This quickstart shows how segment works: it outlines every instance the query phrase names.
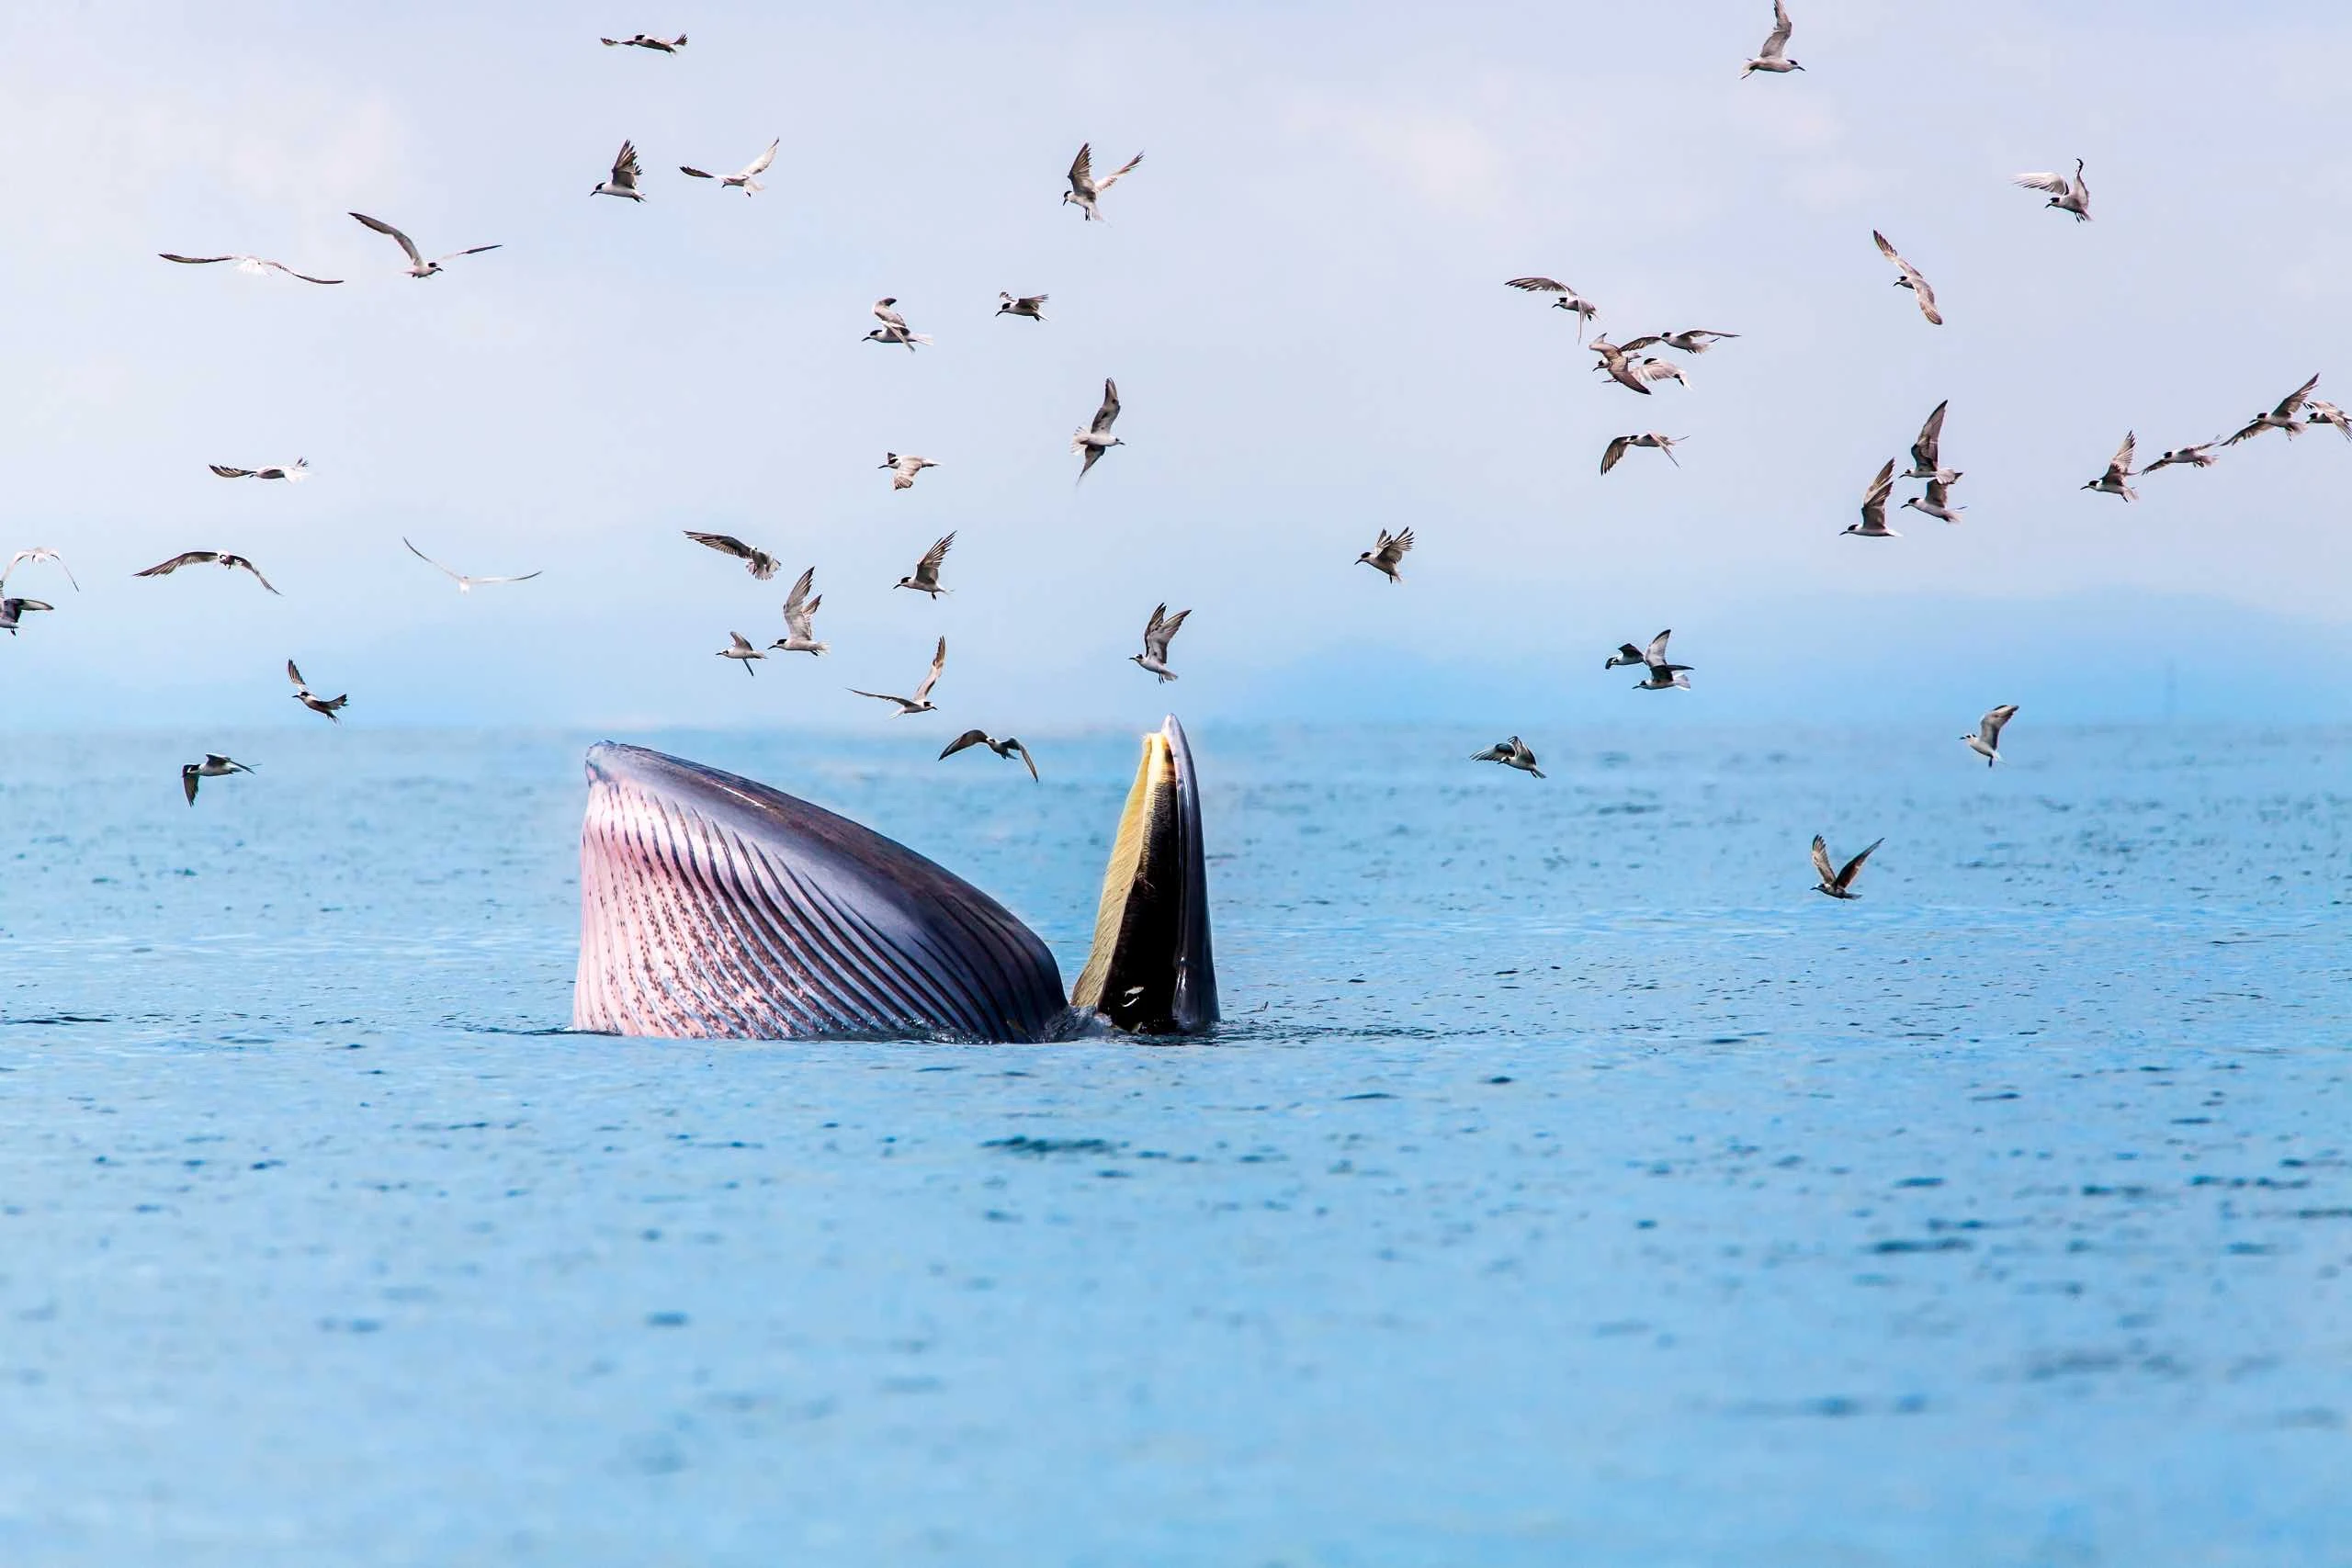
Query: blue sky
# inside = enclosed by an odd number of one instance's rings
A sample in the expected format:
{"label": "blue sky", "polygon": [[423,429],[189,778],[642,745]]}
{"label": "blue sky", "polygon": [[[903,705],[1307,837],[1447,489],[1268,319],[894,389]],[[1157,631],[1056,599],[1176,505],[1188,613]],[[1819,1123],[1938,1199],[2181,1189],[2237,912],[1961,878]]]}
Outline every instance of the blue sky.
{"label": "blue sky", "polygon": [[[2239,447],[2211,471],[2153,475],[2136,506],[2079,492],[2130,426],[2152,452],[2226,431],[2320,369],[2322,396],[2352,394],[2338,281],[2352,265],[2350,16],[2185,6],[1799,4],[1795,76],[1740,80],[1770,6],[863,6],[853,20],[634,1],[590,17],[572,6],[74,9],[51,17],[0,65],[0,117],[15,152],[1,549],[63,547],[86,590],[32,568],[11,586],[60,605],[0,651],[0,694],[18,726],[302,723],[278,671],[291,655],[360,722],[848,725],[881,718],[842,687],[905,690],[946,633],[945,717],[1036,732],[1080,722],[1437,715],[1514,724],[1973,716],[2005,699],[2055,719],[2154,717],[2167,665],[2183,711],[2338,718],[2352,697],[2343,491],[2352,448],[2329,431]],[[1700,325],[1745,334],[1689,365],[1693,385],[1639,400],[1589,375],[1570,319],[1500,285],[1528,271],[1564,276],[1599,301],[1614,335]],[[782,590],[680,538],[685,527],[734,531],[818,573],[833,656],[742,674],[713,655],[732,630],[775,638]],[[1965,525],[1901,514],[1899,543],[1839,538],[1867,479],[1944,397]],[[1671,624],[1698,690],[1635,698],[1601,654]],[[1070,153],[1090,138],[1107,161],[1148,153],[1091,226],[1057,200]],[[166,265],[157,252],[252,251],[352,281],[330,290]],[[1111,374],[1122,384],[1126,439],[1080,488],[1067,444]],[[2087,159],[2098,221],[2076,227],[2007,179]],[[209,571],[134,582],[131,571],[189,547],[254,556],[286,597]],[[420,284],[347,209],[403,225],[431,252],[503,243]],[[1193,609],[1165,689],[1125,661],[1160,600]],[[1870,243],[1881,228],[1936,282],[1951,324],[1927,327]],[[678,163],[732,169],[781,135],[768,190],[752,200],[675,175]],[[463,600],[401,548],[401,535],[469,570],[547,576]],[[642,148],[650,198],[639,207],[586,196],[625,136]],[[888,586],[948,529],[960,534],[937,604]],[[1606,439],[1646,428],[1690,437],[1679,470],[1644,452],[1599,476]],[[937,345],[912,356],[860,342],[886,292]],[[1402,589],[1352,563],[1380,527],[1419,531]],[[304,457],[315,476],[300,488],[218,481],[204,467]],[[600,48],[597,31],[686,30],[678,57]],[[999,288],[1051,295],[1045,325],[990,317]],[[903,494],[875,468],[887,448],[941,461]]]}

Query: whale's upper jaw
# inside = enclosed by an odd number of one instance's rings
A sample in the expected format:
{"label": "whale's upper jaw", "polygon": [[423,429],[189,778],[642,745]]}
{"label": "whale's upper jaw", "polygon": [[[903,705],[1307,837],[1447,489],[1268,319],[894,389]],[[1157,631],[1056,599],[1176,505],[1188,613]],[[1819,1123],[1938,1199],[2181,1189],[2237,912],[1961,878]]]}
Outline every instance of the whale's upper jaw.
{"label": "whale's upper jaw", "polygon": [[1106,865],[1091,953],[1071,995],[1073,1008],[1093,1010],[1123,1030],[1148,1034],[1197,1034],[1211,1029],[1219,1017],[1207,901],[1204,855],[1196,773],[1182,727],[1170,715],[1159,730],[1144,737],[1144,752]]}
{"label": "whale's upper jaw", "polygon": [[750,780],[637,747],[603,743],[588,752],[589,799],[582,837],[582,943],[572,1026],[586,1031],[684,1038],[943,1038],[1023,1042],[1041,1038],[1065,1010],[1059,971],[1045,942],[992,898],[921,855],[845,818]]}

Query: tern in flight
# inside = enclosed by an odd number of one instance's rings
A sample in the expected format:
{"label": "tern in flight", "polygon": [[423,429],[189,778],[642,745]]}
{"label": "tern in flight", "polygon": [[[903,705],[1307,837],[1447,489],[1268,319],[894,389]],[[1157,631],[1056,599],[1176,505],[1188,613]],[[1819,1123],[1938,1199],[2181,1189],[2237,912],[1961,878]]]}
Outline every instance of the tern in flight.
{"label": "tern in flight", "polygon": [[49,547],[36,547],[15,552],[5,569],[0,569],[0,592],[4,592],[8,579],[20,565],[30,563],[54,562],[67,576],[70,583],[78,593],[78,582],[60,552]]}
{"label": "tern in flight", "polygon": [[501,244],[480,245],[452,253],[430,261],[424,259],[413,241],[401,231],[378,219],[352,211],[350,216],[369,229],[390,237],[398,243],[410,261],[405,270],[410,276],[422,280],[442,271],[445,261],[499,249]]}
{"label": "tern in flight", "polygon": [[2211,455],[2211,447],[2222,443],[2217,440],[2165,451],[2143,470],[2143,474],[2152,473],[2169,466],[2188,466],[2199,468],[2212,467],[2219,459]]}
{"label": "tern in flight", "polygon": [[1600,357],[1593,368],[1606,372],[1611,380],[1641,395],[1651,395],[1650,378],[1642,367],[1654,361],[1645,361],[1639,365],[1631,360],[1628,351],[1612,343],[1604,335],[1592,340],[1587,346]]}
{"label": "tern in flight", "polygon": [[220,754],[207,754],[201,762],[185,764],[181,771],[183,789],[188,804],[193,807],[198,790],[198,780],[207,777],[219,777],[238,772],[251,773],[254,770]]}
{"label": "tern in flight", "polygon": [[956,535],[952,531],[939,540],[922,557],[912,573],[900,579],[894,586],[923,592],[934,599],[946,591],[939,584],[939,572],[945,555],[954,545]]}
{"label": "tern in flight", "polygon": [[748,675],[754,674],[750,661],[765,659],[766,654],[740,634],[730,632],[730,647],[718,652],[717,656],[738,660]]}
{"label": "tern in flight", "polygon": [[1383,529],[1379,531],[1375,549],[1359,554],[1358,562],[1371,566],[1389,579],[1393,584],[1402,582],[1402,577],[1398,568],[1404,555],[1413,548],[1415,541],[1414,531],[1410,526],[1393,536]]}
{"label": "tern in flight", "polygon": [[641,202],[644,198],[637,187],[642,170],[632,140],[625,140],[612,164],[607,178],[592,187],[591,196],[605,195]]}
{"label": "tern in flight", "polygon": [[767,148],[752,162],[737,173],[721,176],[687,165],[679,165],[681,173],[692,177],[707,180],[717,178],[721,188],[735,187],[742,189],[747,196],[765,188],[757,177],[771,165],[780,146],[780,138],[772,141]]}
{"label": "tern in flight", "polygon": [[1098,202],[1100,196],[1142,162],[1144,154],[1140,152],[1114,173],[1097,179],[1092,173],[1090,142],[1081,145],[1067,175],[1070,188],[1061,196],[1063,203],[1079,205],[1086,220],[1102,220]]}
{"label": "tern in flight", "polygon": [[2335,427],[2348,440],[2352,440],[2352,415],[2330,402],[2320,400],[2307,398],[2303,407],[2306,417],[2306,426],[2327,425]]}
{"label": "tern in flight", "polygon": [[753,579],[765,581],[775,575],[780,565],[776,558],[731,536],[686,530],[684,536],[697,543],[742,559]]}
{"label": "tern in flight", "polygon": [[1114,437],[1109,434],[1122,409],[1114,380],[1106,378],[1102,400],[1089,426],[1074,432],[1070,449],[1073,454],[1084,454],[1079,479],[1082,479],[1104,453],[1111,447],[1124,444],[1123,439]]}
{"label": "tern in flight", "polygon": [[1035,296],[1016,296],[1001,290],[998,315],[1011,314],[1041,321],[1046,320],[1042,313],[1042,308],[1047,301],[1048,296],[1042,294]]}
{"label": "tern in flight", "polygon": [[1164,601],[1155,610],[1143,634],[1144,652],[1130,658],[1141,668],[1155,674],[1161,683],[1179,678],[1168,666],[1169,646],[1191,612],[1189,608],[1170,616]]}
{"label": "tern in flight", "polygon": [[404,536],[402,542],[413,555],[442,571],[455,581],[460,593],[469,593],[476,585],[494,585],[529,581],[542,574],[544,569],[528,573],[510,576],[477,576],[461,573],[426,555]]}
{"label": "tern in flight", "polygon": [[2303,407],[2320,377],[2315,373],[2309,380],[2269,410],[2258,414],[2249,423],[2226,440],[2223,445],[2234,445],[2271,429],[2282,429],[2291,439],[2303,427],[2294,417]]}
{"label": "tern in flight", "polygon": [[1902,505],[1951,524],[1960,524],[1965,507],[1952,505],[1950,500],[1951,485],[1939,479],[1929,479],[1927,483],[1924,496],[1906,498]]}
{"label": "tern in flight", "polygon": [[886,461],[877,467],[892,471],[892,487],[894,491],[902,491],[912,487],[919,473],[923,469],[939,465],[933,460],[915,455],[902,455],[886,452]]}
{"label": "tern in flight", "polygon": [[904,317],[896,308],[896,297],[886,297],[875,302],[871,312],[883,323],[867,333],[865,341],[902,345],[913,352],[918,344],[930,344],[933,341],[929,335],[912,333]]}
{"label": "tern in flight", "polygon": [[19,628],[22,615],[27,613],[53,611],[53,606],[45,602],[17,596],[0,597],[0,628],[14,637]]}
{"label": "tern in flight", "polygon": [[600,42],[607,47],[634,47],[672,55],[687,45],[688,38],[683,33],[673,39],[665,39],[640,32],[627,39],[601,38]]}
{"label": "tern in flight", "polygon": [[1861,523],[1846,526],[1842,533],[1870,538],[1893,538],[1902,536],[1886,526],[1886,508],[1893,486],[1894,459],[1889,458],[1871,483],[1860,509]]}
{"label": "tern in flight", "polygon": [[1928,417],[1911,448],[1912,467],[1901,477],[1939,482],[1947,486],[1956,483],[1962,476],[1961,472],[1945,468],[1941,466],[1939,454],[1940,439],[1948,406],[1948,400],[1939,403]]}
{"label": "tern in flight", "polygon": [[1529,292],[1551,292],[1560,296],[1554,302],[1553,308],[1566,310],[1577,316],[1578,343],[1582,343],[1585,329],[1598,313],[1598,307],[1568,285],[1544,276],[1527,276],[1508,280],[1505,286]]}
{"label": "tern in flight", "polygon": [[311,711],[327,717],[333,722],[339,724],[338,711],[348,705],[348,694],[327,699],[317,695],[309,688],[294,660],[288,660],[286,666],[287,676],[295,688],[293,698]]}
{"label": "tern in flight", "polygon": [[1873,231],[1873,238],[1882,254],[1895,265],[1901,275],[1894,284],[1912,290],[1921,313],[1931,324],[1941,325],[1944,321],[1937,306],[1933,289],[1918,270],[1901,255],[1881,232]]}
{"label": "tern in flight", "polygon": [[2129,502],[2137,500],[2136,492],[2127,482],[2134,474],[2131,467],[2135,448],[2135,433],[2128,433],[2100,478],[2085,483],[2082,489],[2118,496]]}
{"label": "tern in flight", "polygon": [[812,617],[821,604],[822,595],[808,597],[814,578],[812,567],[806,570],[796,581],[781,610],[787,627],[787,637],[770,644],[771,649],[821,656],[829,650],[829,644],[815,638]]}
{"label": "tern in flight", "polygon": [[251,479],[299,482],[308,477],[307,458],[299,458],[289,464],[275,465],[255,468],[248,468],[219,464],[207,465],[213,474],[225,479]]}
{"label": "tern in flight", "polygon": [[2014,185],[2049,194],[2050,198],[2044,206],[2071,213],[2079,223],[2090,219],[2088,189],[2083,177],[2084,161],[2077,159],[2075,174],[2070,177],[2061,173],[2027,173],[2014,176]]}
{"label": "tern in flight", "polygon": [[1615,467],[1628,449],[1636,447],[1657,449],[1665,454],[1670,462],[1679,468],[1679,459],[1674,458],[1672,448],[1689,437],[1669,437],[1655,432],[1617,436],[1611,439],[1605,449],[1600,470],[1604,476]]}
{"label": "tern in flight", "polygon": [[211,562],[230,570],[241,569],[252,574],[260,584],[274,594],[279,593],[249,558],[232,553],[205,550],[185,552],[133,575],[139,577],[153,577],[167,575],[185,566]]}
{"label": "tern in flight", "polygon": [[1471,756],[1470,760],[1495,762],[1523,772],[1536,778],[1546,777],[1538,767],[1535,754],[1518,736],[1514,735],[1500,742]]}
{"label": "tern in flight", "polygon": [[343,279],[322,277],[300,273],[277,261],[248,254],[229,254],[204,256],[193,256],[169,253],[159,253],[161,259],[184,265],[201,265],[226,263],[233,265],[234,270],[253,276],[265,276],[275,273],[311,284],[330,286],[342,284]]}
{"label": "tern in flight", "polygon": [[1686,672],[1694,667],[1670,662],[1667,649],[1672,634],[1670,628],[1658,633],[1645,649],[1629,643],[1622,644],[1617,651],[1604,660],[1604,671],[1620,667],[1640,667],[1645,670],[1647,678],[1634,688],[1639,690],[1664,690],[1679,686],[1689,689]]}
{"label": "tern in flight", "polygon": [[1017,752],[1027,766],[1034,782],[1040,782],[1034,756],[1018,738],[1009,737],[1001,740],[991,738],[983,729],[975,728],[967,730],[950,743],[940,754],[940,761],[973,746],[984,746],[1007,761]]}
{"label": "tern in flight", "polygon": [[928,672],[911,698],[850,689],[854,694],[897,704],[899,712],[891,716],[902,716],[934,711],[936,705],[930,701],[930,694],[943,671],[945,655],[945,637],[941,635]]}
{"label": "tern in flight", "polygon": [[1812,862],[1820,880],[1815,890],[1837,899],[1852,899],[1860,897],[1851,891],[1851,886],[1866,860],[1884,840],[1880,839],[1856,855],[1840,869],[1833,869],[1825,838],[1817,834],[1812,843]]}
{"label": "tern in flight", "polygon": [[2002,729],[2018,710],[2017,704],[2005,704],[1991,709],[1981,718],[1978,732],[1962,735],[1959,739],[1975,753],[1985,758],[1989,768],[2003,760],[1997,749]]}
{"label": "tern in flight", "polygon": [[1792,23],[1781,0],[1774,0],[1775,25],[1756,57],[1747,61],[1742,73],[1743,79],[1755,73],[1783,73],[1804,70],[1802,65],[1784,55],[1792,32]]}

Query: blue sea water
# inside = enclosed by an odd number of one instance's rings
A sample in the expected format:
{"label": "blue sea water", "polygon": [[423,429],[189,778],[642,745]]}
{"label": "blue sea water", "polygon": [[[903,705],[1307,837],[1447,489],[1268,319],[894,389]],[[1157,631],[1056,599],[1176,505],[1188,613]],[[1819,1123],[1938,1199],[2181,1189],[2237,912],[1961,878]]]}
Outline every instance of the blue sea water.
{"label": "blue sea water", "polygon": [[[1947,731],[1623,733],[1543,744],[1545,781],[1465,761],[1495,735],[1442,729],[1199,731],[1226,1026],[1207,1043],[986,1046],[670,1043],[568,1035],[582,736],[327,729],[206,739],[260,767],[182,803],[172,737],[17,738],[0,782],[0,1563],[16,1564],[2319,1564],[2352,1562],[2352,979],[2345,961],[2352,731],[2037,730],[2027,715],[1989,772]],[[996,893],[1078,970],[1134,736],[1040,739],[1044,784],[983,753],[936,762],[925,732],[626,736],[775,783],[895,835]],[[1885,834],[1849,905],[1810,894],[1813,832],[1843,854]]]}

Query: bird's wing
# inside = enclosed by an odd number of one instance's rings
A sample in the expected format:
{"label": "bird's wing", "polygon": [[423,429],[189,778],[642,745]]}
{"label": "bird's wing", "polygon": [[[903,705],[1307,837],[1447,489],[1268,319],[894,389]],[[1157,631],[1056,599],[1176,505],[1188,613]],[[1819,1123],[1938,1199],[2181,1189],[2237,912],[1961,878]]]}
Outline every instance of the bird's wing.
{"label": "bird's wing", "polygon": [[1925,486],[1925,502],[1928,506],[1942,507],[1949,502],[1950,486],[1942,481],[1930,479]]}
{"label": "bird's wing", "polygon": [[989,739],[983,729],[972,728],[964,732],[946,746],[939,755],[940,760],[944,760],[949,756],[978,744],[984,744]]}
{"label": "bird's wing", "polygon": [[477,585],[492,585],[512,583],[534,579],[543,574],[543,569],[526,574],[498,576],[473,576],[463,580]]}
{"label": "bird's wing", "polygon": [[1876,849],[1884,842],[1883,837],[1855,855],[1838,874],[1834,885],[1841,889],[1849,886],[1863,864]]}
{"label": "bird's wing", "polygon": [[626,188],[633,188],[640,170],[633,141],[625,140],[613,164],[611,172],[612,183]]}
{"label": "bird's wing", "polygon": [[1835,885],[1836,870],[1830,860],[1825,839],[1817,834],[1812,842],[1811,851],[1812,862],[1822,883],[1826,885]]}
{"label": "bird's wing", "polygon": [[493,251],[502,247],[501,243],[471,247],[447,254],[436,260],[442,261]]}
{"label": "bird's wing", "polygon": [[286,667],[287,673],[290,682],[300,692],[308,692],[308,687],[294,660],[288,659]]}
{"label": "bird's wing", "polygon": [[796,614],[805,610],[808,594],[813,583],[813,566],[805,570],[797,580],[788,592],[784,607],[784,613],[788,620]]}
{"label": "bird's wing", "polygon": [[352,211],[349,215],[368,228],[392,238],[400,244],[413,265],[424,265],[424,259],[412,240],[403,231],[376,218]]}
{"label": "bird's wing", "polygon": [[934,580],[946,554],[952,547],[956,536],[955,531],[940,539],[926,552],[918,564],[918,576],[927,575]]}
{"label": "bird's wing", "polygon": [[730,632],[730,651],[740,650],[745,652],[754,651],[752,644],[740,633]]}
{"label": "bird's wing", "polygon": [[1939,441],[1948,406],[1947,400],[1937,405],[1922,426],[1918,438],[1911,447],[1915,467],[1931,472],[1939,467]]}
{"label": "bird's wing", "polygon": [[184,792],[188,803],[192,806],[195,802],[199,785],[196,764],[187,764],[183,767],[181,775]]}
{"label": "bird's wing", "polygon": [[1137,167],[1143,160],[1143,155],[1140,152],[1113,173],[1099,179],[1096,186],[1098,193],[1108,188],[1126,174]]}
{"label": "bird's wing", "polygon": [[414,555],[441,570],[454,580],[466,581],[462,574],[426,555],[403,536],[403,543]]}
{"label": "bird's wing", "polygon": [[278,262],[263,259],[261,265],[304,282],[320,285],[339,285],[345,280],[321,277],[300,273]]}
{"label": "bird's wing", "polygon": [[2013,176],[2013,183],[2018,186],[2033,189],[2058,196],[2064,196],[2070,189],[2069,177],[2062,174],[2050,172],[2024,173]]}
{"label": "bird's wing", "polygon": [[679,165],[680,172],[687,175],[700,179],[711,179],[717,177],[708,172],[700,170],[688,165]]}
{"label": "bird's wing", "polygon": [[1041,782],[1034,756],[1026,746],[1016,738],[1008,737],[1005,743],[1008,749],[1019,750],[1034,782]]}
{"label": "bird's wing", "polygon": [[218,560],[218,551],[187,551],[143,570],[134,573],[137,577],[146,577],[166,575],[184,566]]}
{"label": "bird's wing", "polygon": [[2108,468],[2109,474],[2119,479],[2129,477],[2136,443],[2135,432],[2128,432]]}
{"label": "bird's wing", "polygon": [[2316,374],[2293,393],[2279,402],[2273,411],[2278,417],[2284,418],[2291,416],[2304,402],[2317,384],[2320,376]]}
{"label": "bird's wing", "polygon": [[1109,432],[1119,414],[1121,407],[1114,379],[1105,378],[1103,399],[1091,423],[1091,428],[1093,434],[1101,434]]}
{"label": "bird's wing", "polygon": [[1883,255],[1899,266],[1905,265],[1900,254],[1881,231],[1873,231],[1872,235],[1874,242]]}
{"label": "bird's wing", "polygon": [[1575,291],[1567,285],[1549,277],[1538,276],[1528,276],[1507,280],[1506,287],[1527,291],[1546,291],[1569,295]]}
{"label": "bird's wing", "polygon": [[192,256],[168,253],[159,253],[161,259],[186,265],[208,265],[236,260],[234,255]]}
{"label": "bird's wing", "polygon": [[1069,169],[1068,177],[1074,189],[1084,190],[1091,187],[1091,141],[1081,145]]}
{"label": "bird's wing", "polygon": [[1784,0],[1774,0],[1775,27],[1767,39],[1762,53],[1763,58],[1779,58],[1792,36],[1792,23],[1785,8]]}
{"label": "bird's wing", "polygon": [[231,479],[248,477],[254,477],[255,471],[246,468],[216,464],[209,465],[211,471],[220,477]]}
{"label": "bird's wing", "polygon": [[1397,558],[1413,548],[1415,544],[1414,530],[1408,526],[1395,536],[1386,538],[1384,553],[1393,552],[1392,558]]}
{"label": "bird's wing", "polygon": [[1629,355],[1649,346],[1658,344],[1664,341],[1659,334],[1643,334],[1629,340],[1620,346],[1620,353]]}
{"label": "bird's wing", "polygon": [[1654,638],[1642,657],[1645,663],[1654,666],[1665,666],[1668,662],[1668,645],[1672,634],[1670,628],[1662,631]]}
{"label": "bird's wing", "polygon": [[1889,458],[1878,472],[1866,491],[1865,505],[1882,504],[1891,491],[1894,459]]}
{"label": "bird's wing", "polygon": [[1938,308],[1932,288],[1918,271],[1905,263],[1903,269],[1911,281],[1913,291],[1921,312],[1932,324],[1942,325],[1943,320]]}
{"label": "bird's wing", "polygon": [[1498,743],[1471,756],[1469,760],[1498,762],[1514,754],[1511,742]]}
{"label": "bird's wing", "polygon": [[1165,663],[1170,644],[1191,612],[1187,609],[1159,620],[1152,631],[1147,634],[1147,642],[1160,661]]}
{"label": "bird's wing", "polygon": [[1617,465],[1633,439],[1629,436],[1621,435],[1611,439],[1607,445],[1600,465],[1600,471],[1604,476]]}
{"label": "bird's wing", "polygon": [[225,555],[220,558],[221,564],[235,569],[243,569],[254,576],[259,583],[274,594],[280,593],[260,570],[250,559],[240,556]]}
{"label": "bird's wing", "polygon": [[751,547],[729,535],[687,531],[684,531],[687,538],[712,548],[747,560],[752,553]]}
{"label": "bird's wing", "polygon": [[1997,748],[2000,734],[2006,724],[2018,711],[2018,705],[2013,704],[2000,705],[1985,714],[1980,723],[1980,736],[1987,746]]}
{"label": "bird's wing", "polygon": [[888,701],[899,704],[903,706],[907,705],[907,699],[889,694],[867,692],[854,688],[849,688],[852,694],[877,700]]}
{"label": "bird's wing", "polygon": [[945,655],[945,642],[944,635],[939,637],[933,660],[924,679],[916,691],[914,700],[919,704],[927,700],[932,690],[943,672]]}
{"label": "bird's wing", "polygon": [[780,147],[780,138],[773,141],[768,148],[744,167],[739,177],[748,180],[765,171],[772,164]]}

